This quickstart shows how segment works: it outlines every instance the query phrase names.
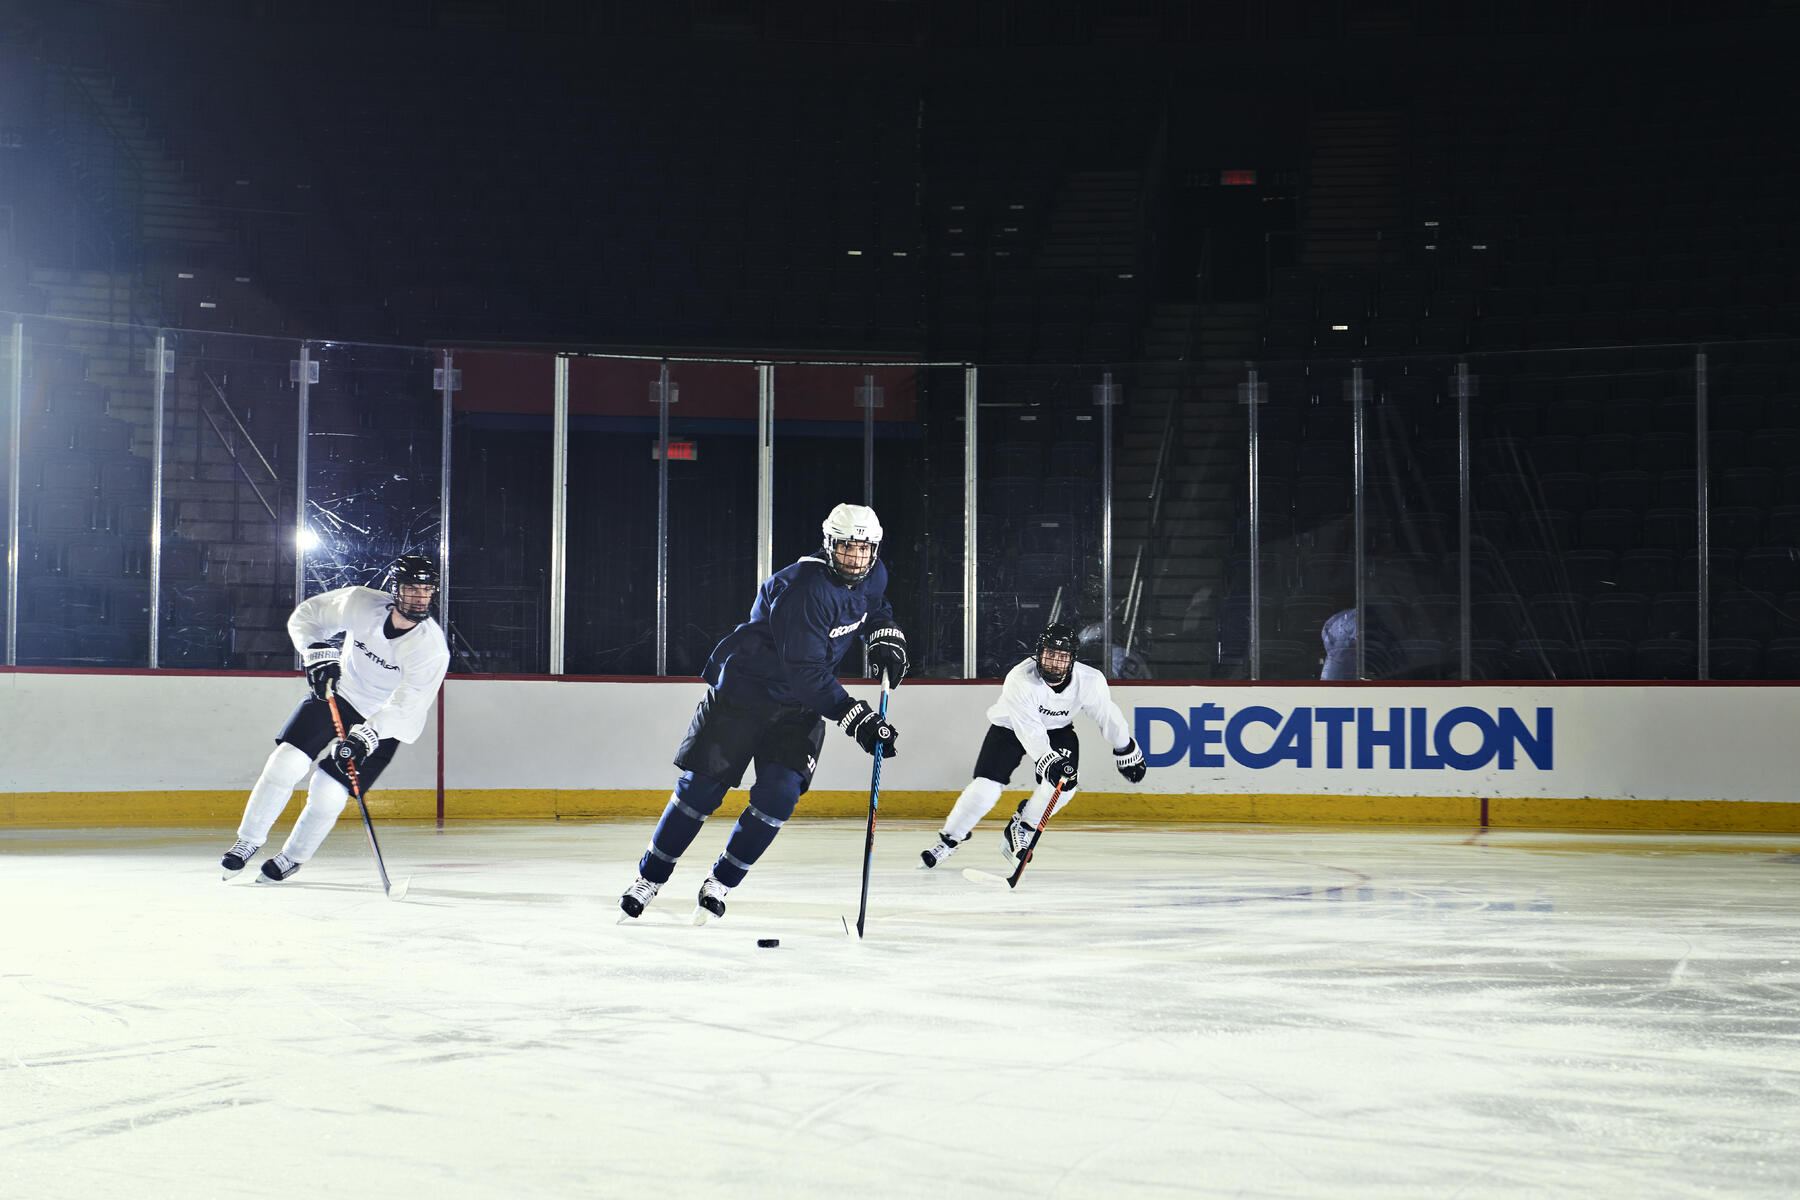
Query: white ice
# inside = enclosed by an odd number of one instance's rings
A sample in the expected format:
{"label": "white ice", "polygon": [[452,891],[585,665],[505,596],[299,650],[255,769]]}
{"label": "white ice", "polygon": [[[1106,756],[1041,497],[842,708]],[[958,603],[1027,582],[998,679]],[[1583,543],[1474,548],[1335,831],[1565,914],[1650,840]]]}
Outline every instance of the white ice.
{"label": "white ice", "polygon": [[[281,887],[218,879],[229,830],[0,831],[0,1197],[23,1199],[277,1195],[428,1197],[1373,1197],[1787,1197],[1800,1196],[1800,838],[1269,827],[1052,827],[1018,890],[912,869],[932,829],[898,822],[879,829],[867,939],[854,939],[863,838],[861,822],[792,822],[716,924],[691,926],[692,893],[728,831],[730,810],[713,820],[645,919],[617,925],[616,895],[630,879],[649,823],[387,825],[382,848],[407,900],[384,900],[359,825],[340,824],[314,862]],[[999,868],[997,820],[946,865]]]}

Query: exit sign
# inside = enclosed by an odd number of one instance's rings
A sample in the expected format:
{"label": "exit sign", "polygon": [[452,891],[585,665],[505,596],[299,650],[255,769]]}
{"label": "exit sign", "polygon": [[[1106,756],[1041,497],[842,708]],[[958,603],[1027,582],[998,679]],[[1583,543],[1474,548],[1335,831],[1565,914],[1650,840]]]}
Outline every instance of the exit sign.
{"label": "exit sign", "polygon": [[[670,462],[681,461],[697,461],[697,445],[694,441],[670,440],[668,444],[668,458]],[[651,458],[654,462],[660,458],[660,442],[653,442],[651,446]]]}

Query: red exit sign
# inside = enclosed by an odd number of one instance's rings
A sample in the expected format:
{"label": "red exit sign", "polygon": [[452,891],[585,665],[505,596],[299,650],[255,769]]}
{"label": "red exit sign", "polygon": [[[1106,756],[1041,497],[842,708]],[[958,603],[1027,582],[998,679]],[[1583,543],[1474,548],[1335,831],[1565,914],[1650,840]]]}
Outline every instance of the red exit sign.
{"label": "red exit sign", "polygon": [[[694,441],[670,440],[668,444],[668,458],[670,462],[681,461],[697,461],[697,445]],[[653,442],[651,446],[651,457],[654,462],[660,458],[660,442]]]}

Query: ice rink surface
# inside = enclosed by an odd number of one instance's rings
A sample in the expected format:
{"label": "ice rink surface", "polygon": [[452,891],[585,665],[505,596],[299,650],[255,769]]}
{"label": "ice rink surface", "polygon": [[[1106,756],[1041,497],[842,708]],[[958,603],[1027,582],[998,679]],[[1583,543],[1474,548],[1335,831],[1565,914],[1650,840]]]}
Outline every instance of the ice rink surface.
{"label": "ice rink surface", "polygon": [[[1052,827],[1017,891],[913,867],[932,830],[898,822],[879,829],[867,940],[853,938],[862,851],[861,822],[794,822],[738,891],[723,922],[691,926],[693,892],[729,830],[730,800],[642,921],[615,923],[649,823],[386,825],[382,845],[405,902],[384,900],[359,826],[341,823],[314,862],[281,887],[218,879],[230,830],[0,831],[0,1196],[18,1200],[238,1194],[421,1197],[1459,1197],[1793,1197],[1800,1194],[1800,838],[1242,827]],[[947,864],[999,869],[997,820]]]}

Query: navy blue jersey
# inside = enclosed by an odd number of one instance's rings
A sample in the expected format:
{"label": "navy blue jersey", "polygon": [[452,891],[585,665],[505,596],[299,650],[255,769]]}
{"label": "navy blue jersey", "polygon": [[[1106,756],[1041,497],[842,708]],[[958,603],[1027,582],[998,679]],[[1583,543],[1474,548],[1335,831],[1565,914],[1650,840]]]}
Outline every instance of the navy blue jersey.
{"label": "navy blue jersey", "polygon": [[717,644],[702,674],[720,693],[733,698],[761,698],[782,704],[802,706],[836,721],[854,703],[836,677],[841,661],[862,634],[893,623],[893,613],[885,597],[887,571],[879,558],[862,582],[846,585],[833,576],[822,551],[775,572],[761,584],[747,620]]}

